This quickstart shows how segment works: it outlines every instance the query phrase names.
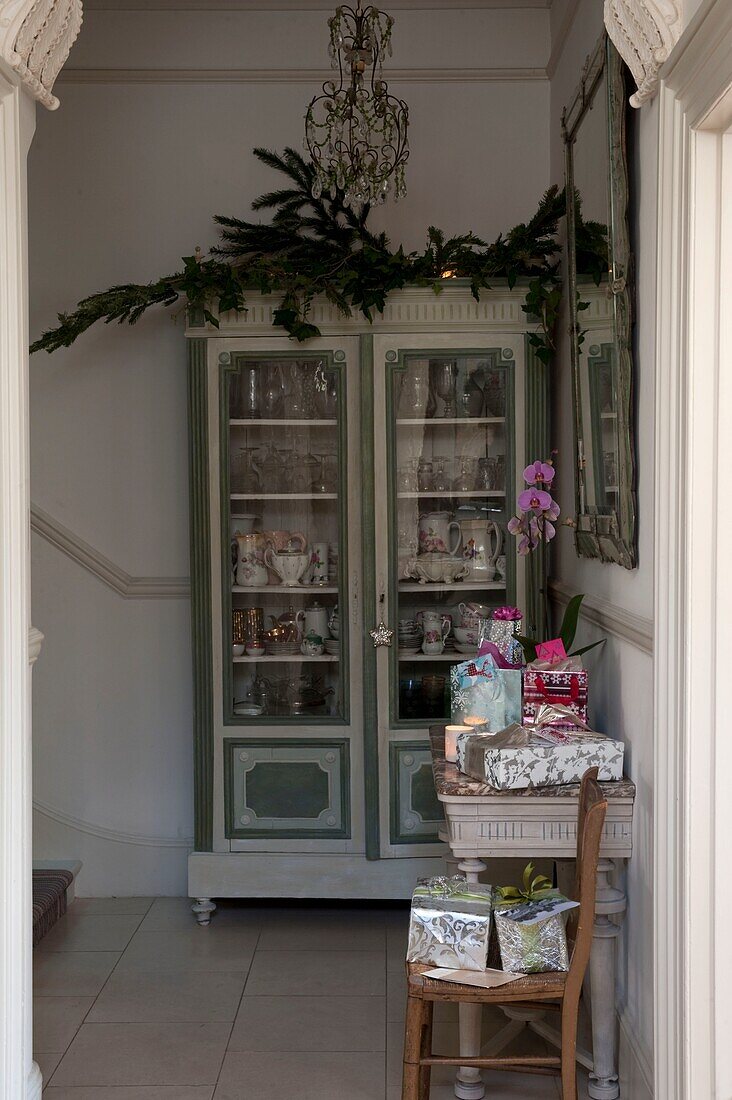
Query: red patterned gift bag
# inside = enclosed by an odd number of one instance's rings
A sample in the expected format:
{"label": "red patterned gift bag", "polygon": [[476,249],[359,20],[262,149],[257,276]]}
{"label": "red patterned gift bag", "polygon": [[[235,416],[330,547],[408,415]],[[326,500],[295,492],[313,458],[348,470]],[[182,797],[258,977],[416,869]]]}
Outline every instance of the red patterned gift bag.
{"label": "red patterned gift bag", "polygon": [[[587,723],[588,678],[586,670],[572,671],[540,670],[527,666],[524,672],[524,693],[523,714],[525,723],[531,724],[535,721],[537,709],[544,704],[566,706],[584,722]],[[576,729],[570,722],[559,720],[551,724],[559,729]]]}

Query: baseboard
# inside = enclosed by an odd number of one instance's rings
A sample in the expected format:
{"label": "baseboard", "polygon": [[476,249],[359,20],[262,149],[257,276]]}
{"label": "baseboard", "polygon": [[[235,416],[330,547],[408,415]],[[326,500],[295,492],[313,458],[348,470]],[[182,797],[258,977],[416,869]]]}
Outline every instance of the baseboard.
{"label": "baseboard", "polygon": [[371,898],[381,900],[410,898],[416,878],[444,874],[445,857],[387,859],[369,862],[362,856],[328,854],[321,856],[309,854],[274,855],[266,853],[198,853],[188,856],[188,892],[190,897],[268,898],[337,898],[350,899]]}
{"label": "baseboard", "polygon": [[653,1073],[652,1056],[643,1047],[638,1038],[638,1027],[628,1016],[627,1012],[619,1015],[619,1050],[620,1088],[621,1096],[630,1100],[654,1100]]}

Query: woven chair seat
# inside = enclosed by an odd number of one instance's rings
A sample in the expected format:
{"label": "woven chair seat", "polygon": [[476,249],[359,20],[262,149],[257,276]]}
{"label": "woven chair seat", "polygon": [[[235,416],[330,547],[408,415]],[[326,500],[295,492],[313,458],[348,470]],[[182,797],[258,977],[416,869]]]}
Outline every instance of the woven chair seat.
{"label": "woven chair seat", "polygon": [[427,978],[423,976],[425,972],[435,968],[431,964],[409,963],[407,967],[409,994],[431,1000],[463,1000],[484,1003],[506,1003],[517,1001],[544,999],[550,1000],[562,997],[567,977],[566,973],[556,972],[522,975],[516,981],[491,989],[484,989],[468,985]]}

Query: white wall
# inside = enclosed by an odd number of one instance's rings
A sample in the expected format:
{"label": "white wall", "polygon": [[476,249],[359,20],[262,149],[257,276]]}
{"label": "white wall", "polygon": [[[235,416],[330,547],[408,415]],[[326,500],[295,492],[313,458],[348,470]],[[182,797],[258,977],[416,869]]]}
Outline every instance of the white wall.
{"label": "white wall", "polygon": [[[214,242],[213,212],[247,215],[250,199],[278,182],[250,156],[253,145],[301,147],[303,115],[318,79],[291,82],[288,70],[326,68],[325,12],[91,11],[60,84],[61,109],[40,119],[30,159],[31,332],[36,334],[82,296],[121,281],[143,281],[176,269],[181,255]],[[33,621],[47,636],[34,676],[36,857],[82,857],[81,894],[185,892],[186,839],[192,834],[192,762],[189,609],[187,599],[124,600],[37,535],[33,539]],[[186,576],[188,567],[185,346],[180,325],[161,312],[132,328],[98,327],[69,350],[32,359],[32,496],[35,504],[132,576]],[[543,71],[549,56],[549,18],[546,9],[480,10],[445,4],[452,11],[397,11],[393,66],[414,71],[392,87],[410,102],[412,151],[406,201],[378,212],[394,241],[419,248],[431,223],[453,232],[471,228],[489,238],[530,215],[549,182],[549,95]],[[271,72],[254,83],[246,70],[282,70],[281,79]],[[170,83],[169,70],[187,70]]]}
{"label": "white wall", "polygon": [[[635,1100],[644,1100],[650,1089],[653,1057],[653,929],[652,884],[653,741],[652,724],[653,661],[647,649],[611,633],[600,652],[590,655],[592,716],[598,728],[626,741],[627,772],[637,785],[634,830],[634,854],[627,871],[628,913],[619,947],[623,961],[619,992],[621,1027],[621,1094]],[[576,557],[570,531],[562,530],[556,540],[552,568],[554,577],[576,591],[601,600],[601,608],[631,613],[649,621],[653,618],[653,519],[655,264],[657,113],[654,103],[634,114],[635,142],[631,152],[637,162],[632,188],[632,211],[637,230],[634,236],[637,280],[636,371],[638,486],[638,568],[630,572],[616,566]],[[581,0],[577,6],[566,0],[556,0],[552,10],[555,68],[551,84],[551,161],[553,181],[563,178],[563,148],[560,131],[561,110],[571,99],[579,81],[582,65],[602,32],[602,5],[593,0]],[[553,445],[559,449],[558,493],[564,516],[574,514],[571,378],[567,312],[559,325],[560,340],[553,395]],[[597,627],[588,624],[582,627],[581,641],[591,641],[601,635]],[[567,17],[576,12],[567,31]],[[559,54],[563,30],[567,33]]]}

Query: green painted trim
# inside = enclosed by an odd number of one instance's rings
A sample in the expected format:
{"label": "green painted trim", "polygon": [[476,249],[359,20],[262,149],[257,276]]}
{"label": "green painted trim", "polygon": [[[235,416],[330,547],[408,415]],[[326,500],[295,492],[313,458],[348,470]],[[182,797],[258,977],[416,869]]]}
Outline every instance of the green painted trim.
{"label": "green painted trim", "polygon": [[207,341],[193,338],[188,345],[188,385],[191,610],[193,673],[194,801],[194,845],[196,851],[211,851],[213,847],[213,677],[210,524]]}
{"label": "green painted trim", "polygon": [[[511,538],[505,527],[509,518],[510,486],[515,484],[515,359],[504,359],[501,346],[470,348],[457,346],[448,348],[396,348],[397,359],[385,362],[387,478],[387,517],[388,545],[391,549],[388,564],[389,607],[392,620],[398,618],[398,553],[396,536],[398,503],[395,490],[397,441],[397,429],[394,405],[394,382],[397,372],[405,371],[409,357],[431,358],[452,357],[487,357],[491,362],[490,370],[504,370],[506,383],[505,394],[506,495],[501,509],[496,509],[494,519],[503,526],[505,539]],[[398,715],[399,693],[399,667],[398,648],[394,645],[389,652],[389,728],[397,730],[422,730],[439,719],[400,719]],[[506,602],[510,603],[516,601],[516,578],[515,555],[508,553],[508,544],[504,542],[507,563]],[[461,591],[459,582],[454,589],[457,599]],[[456,656],[455,664],[461,663],[462,656]],[[453,666],[445,661],[446,672]],[[493,593],[486,595],[489,603]]]}
{"label": "green painted trim", "polygon": [[[350,741],[345,738],[324,738],[320,739],[294,738],[224,738],[224,794],[225,834],[228,839],[248,840],[255,839],[351,839],[350,760]],[[234,799],[233,782],[233,755],[239,748],[281,748],[311,746],[337,750],[341,759],[341,775],[340,806],[342,825],[341,829],[266,829],[235,829],[232,825]]]}
{"label": "green painted trim", "polygon": [[368,860],[380,859],[380,795],[376,652],[369,635],[370,619],[376,609],[374,450],[374,376],[373,335],[367,334],[359,338],[361,417],[361,458],[362,480],[361,493],[362,555],[363,671],[363,732],[365,823],[365,853]]}
{"label": "green painted trim", "polygon": [[[525,464],[538,459],[548,458],[550,453],[549,430],[549,383],[551,366],[540,361],[526,335],[525,340],[526,374],[525,433],[526,443]],[[547,598],[548,554],[537,552],[526,557],[526,582],[525,633],[531,637],[544,637],[546,628],[548,602]]]}
{"label": "green painted trim", "polygon": [[233,350],[229,364],[219,365],[220,491],[221,512],[220,533],[222,593],[222,658],[223,726],[248,727],[295,725],[350,725],[350,651],[349,638],[350,616],[341,614],[341,659],[338,666],[343,696],[343,713],[338,715],[301,716],[273,715],[250,718],[233,714],[233,666],[228,656],[231,646],[232,600],[229,559],[230,463],[229,387],[231,378],[238,372],[242,363],[249,361],[320,358],[326,363],[325,369],[336,371],[339,376],[338,442],[339,508],[339,605],[347,592],[348,526],[347,419],[347,363],[335,361],[333,351],[311,352],[303,350],[268,351],[265,345],[261,350],[248,352]]}
{"label": "green painted trim", "polygon": [[403,752],[430,751],[430,742],[423,740],[413,740],[409,741],[392,741],[389,746],[389,777],[390,799],[390,843],[395,844],[430,844],[439,842],[439,836],[437,832],[433,834],[405,834],[400,832],[400,825],[398,817],[399,803],[399,757]]}

